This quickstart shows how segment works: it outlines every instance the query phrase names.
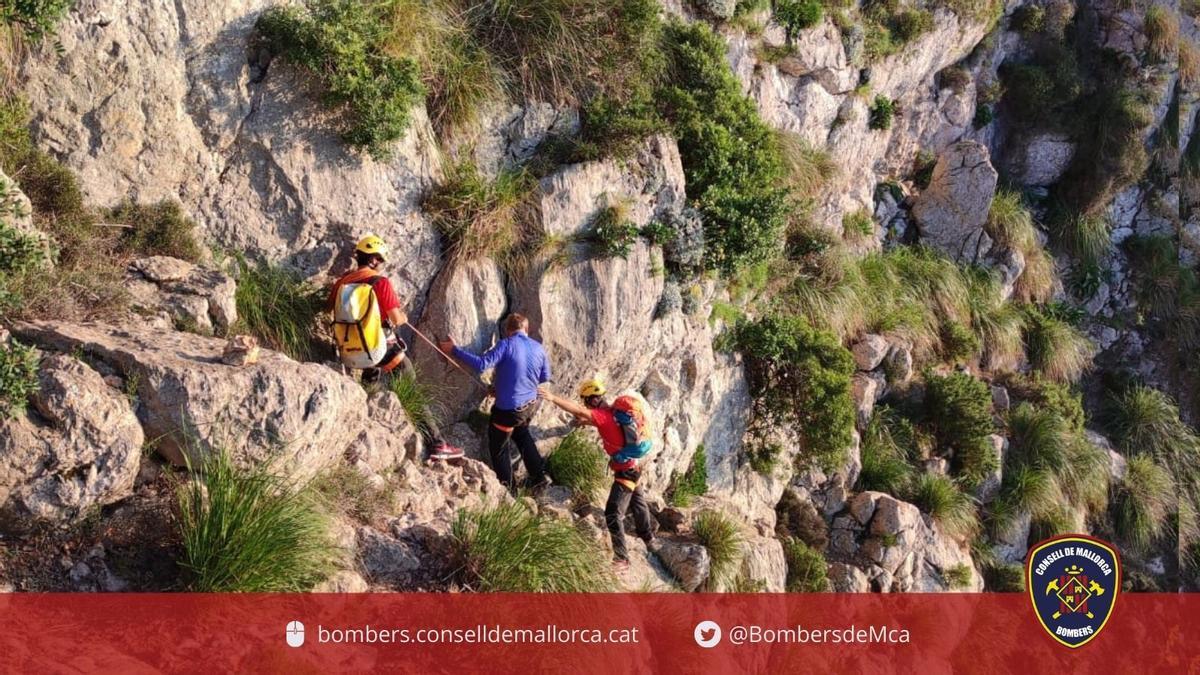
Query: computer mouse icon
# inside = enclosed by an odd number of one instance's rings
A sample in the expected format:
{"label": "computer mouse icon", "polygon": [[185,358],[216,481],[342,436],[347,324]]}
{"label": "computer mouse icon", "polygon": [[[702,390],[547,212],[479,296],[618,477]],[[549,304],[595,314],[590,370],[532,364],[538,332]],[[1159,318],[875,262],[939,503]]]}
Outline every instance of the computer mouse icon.
{"label": "computer mouse icon", "polygon": [[286,631],[286,642],[290,647],[297,648],[303,645],[305,640],[305,627],[302,622],[293,620],[287,624]]}

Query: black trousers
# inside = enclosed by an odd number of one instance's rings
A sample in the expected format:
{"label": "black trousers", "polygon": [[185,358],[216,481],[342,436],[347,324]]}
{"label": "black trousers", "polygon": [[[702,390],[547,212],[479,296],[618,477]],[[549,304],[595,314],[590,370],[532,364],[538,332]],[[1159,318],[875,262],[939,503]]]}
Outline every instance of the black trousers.
{"label": "black trousers", "polygon": [[545,474],[544,463],[528,426],[539,406],[539,400],[535,399],[518,410],[506,410],[493,408],[490,417],[488,431],[489,451],[493,468],[499,481],[511,489],[515,488],[512,461],[507,448],[507,442],[511,439],[518,448],[528,474],[530,484],[536,485],[544,479]]}
{"label": "black trousers", "polygon": [[[427,452],[431,451],[445,443],[444,439],[435,416],[427,406],[425,409],[410,417],[420,436]],[[379,382],[385,387],[390,384],[390,378],[397,377],[407,377],[415,379],[418,375],[410,359],[405,355],[398,365],[389,372],[379,368],[364,369],[362,376],[362,381],[367,384]],[[405,344],[399,340],[384,356],[382,363],[388,363],[399,353],[405,351]]]}
{"label": "black trousers", "polygon": [[[605,509],[605,520],[611,536],[614,555],[614,560],[628,561],[628,552],[625,539],[625,517],[628,509],[631,505],[637,536],[649,544],[654,538],[651,522],[651,514],[642,492],[640,485],[633,489],[614,479]],[[640,471],[634,469],[617,473],[615,478],[629,480],[635,483],[640,476]]]}

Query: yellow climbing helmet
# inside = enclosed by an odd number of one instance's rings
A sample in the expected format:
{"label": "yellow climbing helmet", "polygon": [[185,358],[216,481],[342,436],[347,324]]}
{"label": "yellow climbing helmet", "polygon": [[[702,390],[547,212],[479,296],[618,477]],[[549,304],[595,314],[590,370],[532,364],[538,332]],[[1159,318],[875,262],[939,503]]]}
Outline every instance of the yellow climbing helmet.
{"label": "yellow climbing helmet", "polygon": [[385,260],[388,253],[388,248],[385,242],[377,235],[370,234],[360,240],[357,244],[355,250],[362,253],[378,255]]}
{"label": "yellow climbing helmet", "polygon": [[604,383],[599,377],[595,377],[584,382],[579,389],[579,394],[581,398],[587,398],[593,396],[601,396],[605,394],[606,390]]}

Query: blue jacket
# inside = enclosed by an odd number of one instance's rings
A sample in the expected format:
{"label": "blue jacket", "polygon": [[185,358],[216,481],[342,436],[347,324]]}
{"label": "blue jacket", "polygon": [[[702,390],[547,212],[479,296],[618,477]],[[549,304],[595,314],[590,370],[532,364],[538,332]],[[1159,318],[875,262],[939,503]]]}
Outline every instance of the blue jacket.
{"label": "blue jacket", "polygon": [[456,346],[452,354],[479,373],[494,368],[493,384],[496,391],[496,408],[504,410],[515,410],[538,398],[538,385],[549,381],[551,376],[549,362],[542,345],[528,336],[525,332],[520,331],[502,340],[480,357]]}

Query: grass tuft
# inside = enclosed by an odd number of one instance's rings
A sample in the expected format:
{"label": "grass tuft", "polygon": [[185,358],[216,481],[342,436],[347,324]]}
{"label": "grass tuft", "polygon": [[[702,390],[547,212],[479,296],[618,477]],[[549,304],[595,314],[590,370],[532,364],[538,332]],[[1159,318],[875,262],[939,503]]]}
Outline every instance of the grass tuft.
{"label": "grass tuft", "polygon": [[593,502],[599,498],[606,484],[608,476],[605,455],[600,446],[586,436],[580,430],[575,430],[565,436],[547,458],[546,462],[549,473],[555,484],[566,486]]}
{"label": "grass tuft", "polygon": [[179,202],[164,200],[152,205],[144,205],[126,201],[107,213],[107,219],[112,222],[128,225],[132,228],[123,231],[124,244],[131,249],[149,255],[160,255],[173,257],[193,262],[200,261],[202,251],[193,234],[195,223],[185,216]]}
{"label": "grass tuft", "polygon": [[265,261],[252,262],[240,257],[237,262],[237,279],[236,300],[238,315],[237,327],[229,329],[231,333],[248,332],[257,337],[264,346],[281,352],[298,361],[312,361],[319,357],[320,349],[314,337],[316,329],[316,318],[323,308],[324,298],[320,290],[305,280],[294,270],[282,265],[274,265]]}
{"label": "grass tuft", "polygon": [[719,591],[734,578],[743,556],[743,540],[738,526],[724,514],[705,509],[694,517],[692,528],[699,542],[708,551],[710,558],[710,572],[706,587],[710,591]]}
{"label": "grass tuft", "polygon": [[1158,537],[1164,532],[1168,515],[1175,507],[1175,489],[1169,473],[1147,455],[1129,457],[1126,475],[1115,491],[1112,509],[1114,527],[1122,540],[1137,551],[1147,551]]}
{"label": "grass tuft", "polygon": [[608,563],[599,549],[568,522],[536,515],[520,502],[512,502],[488,509],[460,511],[450,530],[456,554],[461,563],[459,577],[465,587],[483,592],[606,592],[616,587]]}
{"label": "grass tuft", "polygon": [[331,573],[339,555],[328,534],[329,518],[311,486],[295,486],[266,467],[236,468],[226,450],[213,453],[179,491],[180,527],[184,550],[181,565],[191,574],[191,589],[202,592],[291,592],[307,590]]}
{"label": "grass tuft", "polygon": [[705,447],[701,444],[696,449],[692,456],[688,469],[682,475],[675,472],[672,476],[671,485],[667,497],[672,506],[687,507],[695,497],[706,494],[708,489],[707,480],[707,461]]}
{"label": "grass tuft", "polygon": [[979,529],[978,515],[972,498],[963,492],[953,480],[945,476],[933,474],[922,474],[913,485],[911,501],[933,518],[949,536],[964,540],[974,535]]}
{"label": "grass tuft", "polygon": [[503,258],[514,251],[525,239],[520,220],[520,207],[531,186],[531,178],[526,172],[518,170],[504,170],[494,179],[487,179],[472,162],[466,162],[452,166],[447,172],[446,180],[427,196],[423,205],[433,224],[446,239],[451,255],[463,259],[487,257]]}
{"label": "grass tuft", "polygon": [[810,547],[802,541],[793,538],[784,541],[784,554],[787,565],[786,590],[790,593],[802,593],[825,592],[830,591],[827,576],[827,563],[821,552]]}

